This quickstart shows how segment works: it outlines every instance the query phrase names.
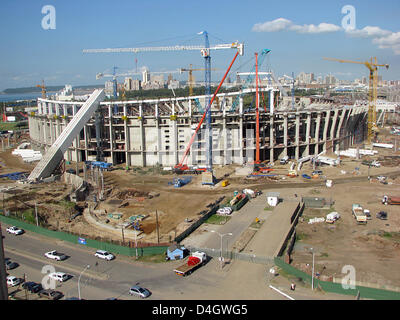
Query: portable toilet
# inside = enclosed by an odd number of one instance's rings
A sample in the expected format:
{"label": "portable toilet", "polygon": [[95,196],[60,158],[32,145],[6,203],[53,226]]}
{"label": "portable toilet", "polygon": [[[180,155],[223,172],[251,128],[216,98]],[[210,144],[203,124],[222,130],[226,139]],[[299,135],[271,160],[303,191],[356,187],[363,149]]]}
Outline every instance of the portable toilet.
{"label": "portable toilet", "polygon": [[267,200],[268,205],[274,207],[278,205],[279,201],[279,196],[280,194],[276,192],[270,192],[266,194]]}
{"label": "portable toilet", "polygon": [[184,258],[187,250],[184,246],[178,246],[177,244],[173,244],[167,248],[167,257],[171,260],[179,260]]}

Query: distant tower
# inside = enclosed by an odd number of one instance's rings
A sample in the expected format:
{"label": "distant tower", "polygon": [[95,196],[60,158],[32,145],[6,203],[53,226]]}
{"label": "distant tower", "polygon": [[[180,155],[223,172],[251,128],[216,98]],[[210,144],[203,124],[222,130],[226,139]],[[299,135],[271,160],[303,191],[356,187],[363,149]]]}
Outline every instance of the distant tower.
{"label": "distant tower", "polygon": [[149,70],[145,69],[142,73],[143,84],[144,83],[149,83],[150,81],[150,74]]}

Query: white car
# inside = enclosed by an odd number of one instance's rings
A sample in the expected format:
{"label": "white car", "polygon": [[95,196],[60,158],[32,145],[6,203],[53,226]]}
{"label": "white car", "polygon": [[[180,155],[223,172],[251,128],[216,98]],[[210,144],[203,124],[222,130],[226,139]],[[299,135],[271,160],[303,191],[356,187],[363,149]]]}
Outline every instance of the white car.
{"label": "white car", "polygon": [[64,260],[67,258],[63,253],[58,253],[56,250],[52,250],[52,251],[47,252],[44,254],[47,258],[59,261]]}
{"label": "white car", "polygon": [[7,276],[7,286],[9,286],[10,287],[20,285],[18,284],[22,283],[22,279],[18,278],[14,276]]}
{"label": "white car", "polygon": [[57,281],[63,282],[69,279],[69,275],[65,274],[67,273],[59,272],[54,272],[49,274],[49,277]]}
{"label": "white car", "polygon": [[11,234],[18,235],[23,234],[24,232],[24,230],[19,228],[15,226],[14,226],[7,228],[6,231]]}
{"label": "white car", "polygon": [[112,254],[106,251],[102,250],[97,250],[95,254],[96,257],[104,259],[108,261],[109,261],[115,258],[116,257]]}

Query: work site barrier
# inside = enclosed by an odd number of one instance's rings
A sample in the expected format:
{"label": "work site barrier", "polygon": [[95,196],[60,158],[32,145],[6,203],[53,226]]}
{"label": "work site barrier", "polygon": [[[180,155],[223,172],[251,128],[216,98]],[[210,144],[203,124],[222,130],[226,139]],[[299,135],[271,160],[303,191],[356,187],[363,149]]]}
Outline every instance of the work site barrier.
{"label": "work site barrier", "polygon": [[60,231],[54,231],[22,221],[2,215],[0,215],[0,221],[6,223],[4,224],[13,225],[25,230],[37,233],[44,236],[49,237],[55,238],[61,240],[93,248],[98,249],[109,251],[113,253],[128,256],[136,256],[136,248],[138,252],[138,256],[142,256],[159,254],[164,253],[167,251],[168,246],[149,246],[143,247],[125,246],[117,245],[112,243],[104,242],[73,234]]}
{"label": "work site barrier", "polygon": [[[245,261],[258,264],[274,264],[274,258],[266,256],[260,256],[252,254],[240,252],[230,251],[226,251],[222,250],[222,257],[226,259],[233,260],[238,260]],[[198,251],[205,252],[209,256],[215,258],[219,258],[221,255],[221,249],[206,248],[202,248],[189,246],[186,248],[192,252]]]}
{"label": "work site barrier", "polygon": [[[356,285],[354,289],[348,288],[347,290],[346,287],[340,283],[336,283],[327,281],[323,281],[319,279],[314,277],[314,288],[319,288],[324,291],[338,294],[349,295],[356,297],[371,299],[382,300],[400,300],[400,292],[391,291],[382,289],[367,287]],[[275,257],[274,261],[275,265],[279,267],[287,273],[294,276],[299,279],[311,285],[312,281],[312,276],[286,263],[279,257]],[[344,285],[350,285],[348,282]]]}

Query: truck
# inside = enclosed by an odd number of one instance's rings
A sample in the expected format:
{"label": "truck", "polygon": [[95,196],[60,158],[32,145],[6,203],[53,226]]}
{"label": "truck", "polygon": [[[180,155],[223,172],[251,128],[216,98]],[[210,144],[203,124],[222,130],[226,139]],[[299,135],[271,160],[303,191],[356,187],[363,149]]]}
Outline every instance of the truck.
{"label": "truck", "polygon": [[384,195],[382,199],[382,204],[387,205],[400,205],[400,196],[390,196]]}
{"label": "truck", "polygon": [[207,260],[207,255],[203,252],[197,251],[193,253],[186,259],[185,263],[175,269],[174,270],[174,271],[177,275],[184,276],[191,274],[194,270],[203,265]]}
{"label": "truck", "polygon": [[367,216],[366,216],[362,207],[360,204],[353,204],[352,207],[352,213],[357,222],[357,224],[366,224],[367,222]]}

